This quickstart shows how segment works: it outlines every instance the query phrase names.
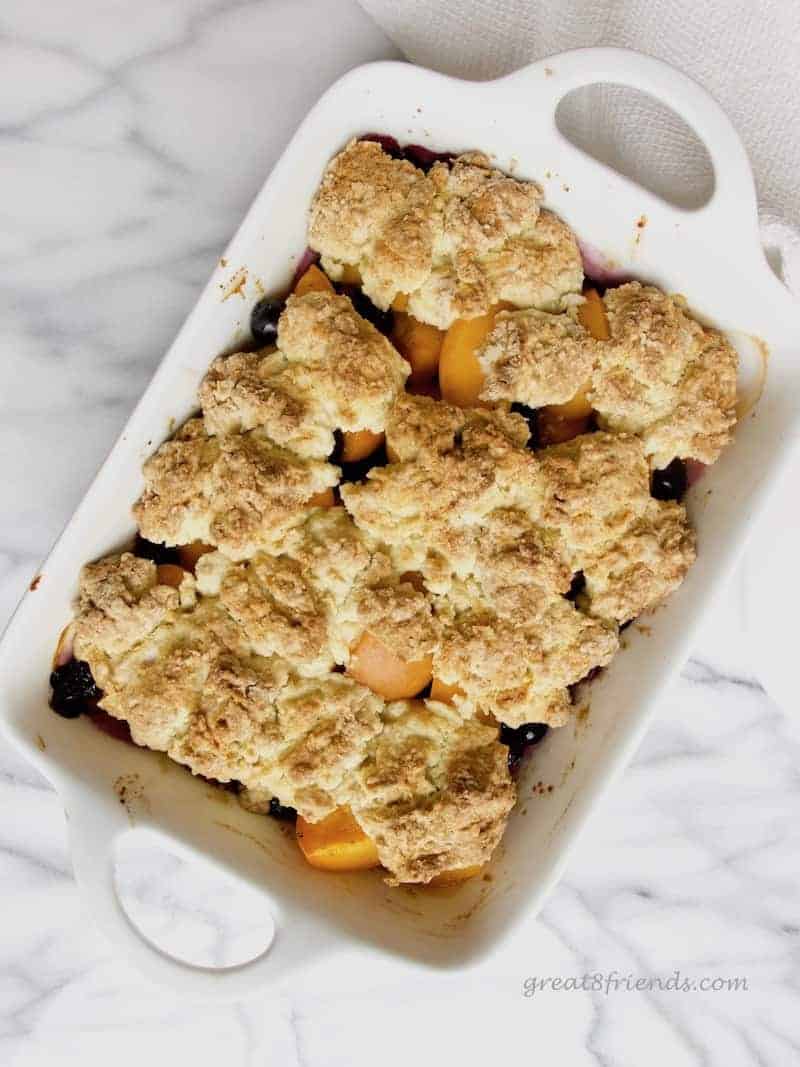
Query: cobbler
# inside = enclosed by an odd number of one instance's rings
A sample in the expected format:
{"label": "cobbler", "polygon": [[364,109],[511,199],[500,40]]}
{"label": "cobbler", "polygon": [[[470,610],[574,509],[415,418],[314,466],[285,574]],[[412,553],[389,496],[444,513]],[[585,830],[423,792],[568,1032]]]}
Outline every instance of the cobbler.
{"label": "cobbler", "polygon": [[440,155],[370,134],[347,145],[329,164],[309,210],[308,254],[288,297],[259,301],[252,313],[253,348],[214,359],[198,390],[200,409],[144,465],[145,490],[133,509],[138,531],[133,548],[84,567],[75,618],[61,640],[52,677],[54,711],[69,718],[86,712],[98,726],[168,755],[196,775],[234,786],[246,808],[296,822],[297,839],[310,864],[329,871],[381,867],[389,884],[449,884],[481,872],[500,840],[515,799],[515,778],[525,751],[572,718],[575,686],[608,665],[619,648],[620,627],[657,606],[682,582],[695,557],[695,539],[682,502],[688,464],[711,464],[730,439],[735,421],[737,359],[727,339],[694,318],[682,298],[634,281],[604,290],[586,282],[576,236],[543,205],[539,186],[501,173],[481,152]]}

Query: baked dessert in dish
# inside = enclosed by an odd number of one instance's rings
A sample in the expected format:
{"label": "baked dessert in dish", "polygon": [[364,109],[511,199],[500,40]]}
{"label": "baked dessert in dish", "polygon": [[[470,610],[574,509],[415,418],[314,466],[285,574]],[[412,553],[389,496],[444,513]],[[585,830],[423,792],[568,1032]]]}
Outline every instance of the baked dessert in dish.
{"label": "baked dessert in dish", "polygon": [[329,871],[381,867],[389,884],[449,884],[482,872],[503,835],[523,754],[573,716],[575,687],[611,663],[623,625],[662,603],[686,577],[697,548],[681,498],[691,472],[716,460],[735,427],[737,353],[723,335],[697,321],[682,298],[634,280],[605,290],[585,280],[578,240],[563,221],[543,207],[539,186],[495,170],[483,153],[439,154],[370,134],[347,145],[328,165],[309,210],[308,252],[288,297],[262,299],[252,310],[253,347],[214,359],[198,388],[199,410],[145,461],[143,494],[132,506],[138,532],[132,548],[84,566],[75,617],[61,638],[52,676],[52,707],[67,718],[86,712],[103,729],[169,756],[196,774],[231,787],[250,810],[295,821],[298,842],[310,864]]}

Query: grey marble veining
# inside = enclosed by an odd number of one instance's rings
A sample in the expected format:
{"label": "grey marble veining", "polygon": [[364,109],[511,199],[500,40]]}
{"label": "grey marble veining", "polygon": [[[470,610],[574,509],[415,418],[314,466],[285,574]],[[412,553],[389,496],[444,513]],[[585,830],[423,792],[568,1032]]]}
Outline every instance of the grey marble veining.
{"label": "grey marble veining", "polygon": [[[739,585],[735,582],[722,598],[691,658],[629,770],[601,807],[539,921],[529,923],[482,968],[448,976],[422,976],[394,963],[364,990],[356,952],[348,951],[310,970],[301,986],[271,999],[200,1010],[151,987],[114,954],[84,915],[72,879],[62,807],[47,783],[12,751],[0,747],[0,1062],[15,1067],[183,1062],[333,1067],[380,1061],[383,1067],[420,1062],[551,1062],[572,1065],[789,1065],[800,1056],[800,1017],[796,1009],[800,948],[800,724],[770,703],[753,674],[744,633]],[[394,54],[389,44],[350,0],[231,2],[220,0],[73,0],[69,5],[13,0],[0,10],[0,459],[4,496],[0,533],[0,620],[5,620],[45,552],[78,501],[285,141],[316,96],[341,72],[362,61]],[[129,912],[161,944],[198,961],[222,963],[251,955],[264,937],[257,900],[169,856],[139,849],[120,860],[120,884]],[[525,978],[605,973],[666,978],[677,969],[688,978],[746,976],[747,991],[522,991]]]}

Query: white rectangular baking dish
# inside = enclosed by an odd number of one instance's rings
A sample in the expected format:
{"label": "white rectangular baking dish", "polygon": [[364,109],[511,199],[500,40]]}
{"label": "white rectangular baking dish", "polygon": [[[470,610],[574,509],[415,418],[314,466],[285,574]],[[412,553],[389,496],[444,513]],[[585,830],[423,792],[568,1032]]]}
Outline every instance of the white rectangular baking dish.
{"label": "white rectangular baking dish", "polygon": [[[660,62],[623,50],[589,49],[558,55],[493,83],[466,83],[399,63],[380,63],[356,69],[331,88],[307,117],[268,180],[84,500],[42,567],[41,579],[20,605],[0,648],[0,721],[4,732],[55,785],[67,809],[76,877],[101,928],[152,978],[203,998],[234,998],[299,972],[311,957],[356,939],[363,947],[365,984],[370,960],[391,952],[437,968],[454,968],[477,959],[508,933],[523,914],[537,910],[562,869],[570,848],[596,800],[632,755],[672,675],[680,668],[714,589],[734,564],[755,516],[798,435],[800,395],[800,310],[769,269],[759,242],[754,187],[743,147],[723,112],[700,87]],[[98,732],[86,721],[64,722],[47,709],[48,672],[58,633],[70,618],[80,565],[124,544],[134,531],[129,508],[141,489],[140,463],[195,406],[195,388],[212,357],[246,339],[250,306],[261,293],[285,290],[305,241],[306,210],[327,160],[353,135],[375,130],[439,149],[484,148],[500,166],[543,183],[548,202],[590,246],[622,270],[686,295],[694,309],[735,336],[747,369],[757,348],[747,337],[761,338],[771,353],[766,389],[722,459],[689,493],[688,504],[699,537],[699,558],[683,587],[653,618],[650,637],[629,630],[626,650],[591,688],[589,715],[548,737],[521,774],[519,803],[492,868],[492,879],[445,890],[390,890],[372,873],[339,876],[313,871],[276,821],[245,813],[233,797],[213,789],[157,754],[122,745]],[[125,833],[148,833],[186,853],[204,858],[264,892],[276,928],[268,953],[251,963],[220,972],[191,967],[162,955],[130,925],[116,898],[113,879],[114,845]],[[715,192],[705,207],[690,213],[668,205],[582,154],[560,135],[554,121],[555,106],[568,90],[600,81],[643,89],[679,113],[706,144],[715,169]],[[531,796],[537,782],[553,786],[553,792]]]}

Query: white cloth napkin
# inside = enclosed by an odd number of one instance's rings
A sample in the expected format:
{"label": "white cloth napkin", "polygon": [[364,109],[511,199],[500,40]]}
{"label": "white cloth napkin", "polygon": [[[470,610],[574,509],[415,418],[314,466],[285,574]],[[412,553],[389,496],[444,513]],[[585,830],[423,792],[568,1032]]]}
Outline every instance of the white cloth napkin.
{"label": "white cloth napkin", "polygon": [[[800,4],[793,0],[670,0],[496,0],[359,0],[408,59],[423,66],[470,79],[489,79],[508,73],[532,61],[560,51],[582,46],[611,45],[629,47],[657,56],[688,73],[710,90],[730,115],[747,147],[757,180],[764,242],[772,263],[792,291],[800,298],[800,30]],[[699,201],[713,179],[705,152],[683,123],[641,95],[597,85],[574,95],[560,114],[566,134],[604,160],[657,192],[680,186],[690,190],[689,200]]]}

